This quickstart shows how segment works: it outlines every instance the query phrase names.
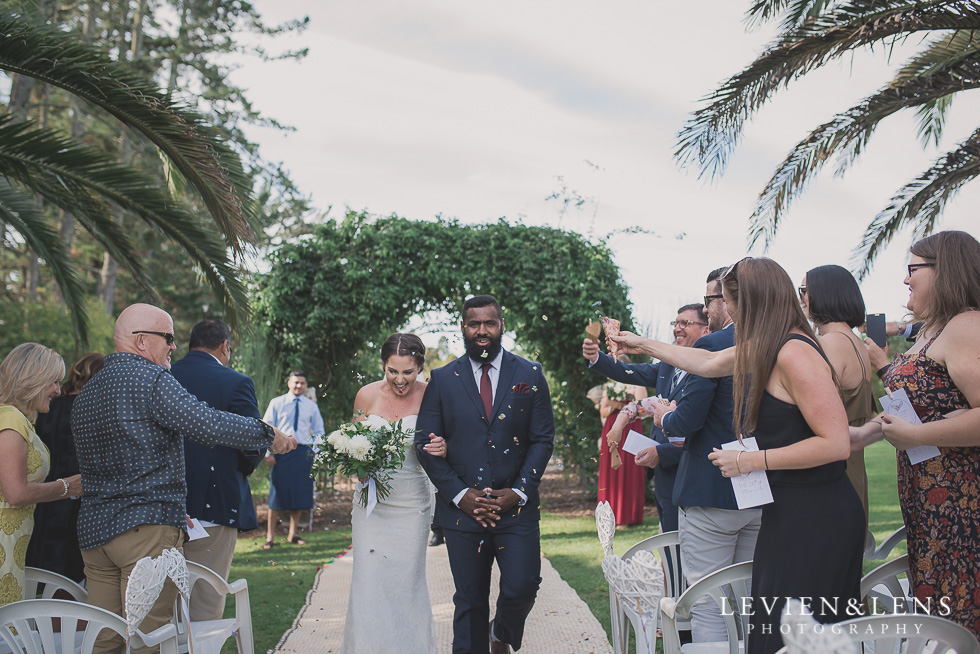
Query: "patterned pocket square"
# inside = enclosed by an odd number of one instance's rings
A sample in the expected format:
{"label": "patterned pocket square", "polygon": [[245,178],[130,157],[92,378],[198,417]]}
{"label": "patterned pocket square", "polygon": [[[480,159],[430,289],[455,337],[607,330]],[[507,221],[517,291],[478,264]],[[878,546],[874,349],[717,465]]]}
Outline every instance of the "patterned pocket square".
{"label": "patterned pocket square", "polygon": [[522,382],[512,386],[512,391],[516,394],[526,394],[531,392],[531,387],[526,383]]}

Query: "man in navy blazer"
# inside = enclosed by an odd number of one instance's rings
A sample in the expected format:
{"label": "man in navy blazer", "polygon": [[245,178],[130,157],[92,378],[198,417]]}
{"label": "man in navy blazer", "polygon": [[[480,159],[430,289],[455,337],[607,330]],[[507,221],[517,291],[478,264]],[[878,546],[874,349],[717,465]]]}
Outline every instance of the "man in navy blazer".
{"label": "man in navy blazer", "polygon": [[[618,362],[599,350],[598,344],[587,338],[583,343],[583,355],[590,363],[590,369],[618,382],[656,388],[657,394],[666,399],[678,401],[685,396],[688,375],[666,363],[641,364],[629,364]],[[636,464],[654,468],[654,488],[661,532],[678,530],[678,510],[673,500],[676,473],[683,449],[670,443],[660,428],[654,425],[649,436],[659,444],[638,453]],[[707,318],[701,304],[690,304],[679,308],[676,320],[671,323],[676,344],[690,348],[701,337],[707,333]]]}
{"label": "man in navy blazer", "polygon": [[[224,446],[208,447],[186,438],[184,444],[188,516],[201,520],[210,537],[184,543],[185,558],[210,568],[227,580],[238,533],[257,528],[256,515],[247,478],[264,456],[263,450],[245,452]],[[171,374],[191,393],[214,408],[248,417],[260,418],[253,382],[250,378],[228,367],[231,355],[229,327],[221,320],[208,319],[196,324],[191,331],[188,355],[171,365]],[[224,608],[225,598],[202,584],[195,592],[190,607],[192,621],[221,619]]]}
{"label": "man in navy blazer", "polygon": [[[673,500],[679,511],[680,550],[688,583],[692,584],[708,574],[731,564],[752,560],[761,522],[762,509],[738,509],[731,480],[721,476],[720,470],[709,461],[708,456],[714,449],[736,438],[733,429],[733,377],[704,378],[691,375],[685,388],[684,401],[674,406],[654,406],[654,420],[669,437],[684,438],[684,446],[675,481]],[[734,326],[721,291],[720,277],[727,268],[720,268],[709,274],[706,283],[705,304],[712,333],[698,340],[694,347],[711,351],[718,351],[734,347]],[[726,639],[726,626],[718,605],[710,597],[708,602],[700,602],[692,608],[692,638],[694,642],[714,642]]]}
{"label": "man in navy blazer", "polygon": [[[432,372],[420,407],[415,444],[420,462],[437,490],[434,522],[443,528],[456,590],[455,595],[453,654],[498,654],[521,648],[525,622],[540,584],[539,485],[553,449],[555,424],[548,386],[541,366],[505,351],[500,347],[504,324],[499,303],[490,295],[472,297],[463,304],[461,328],[467,355]],[[500,586],[494,619],[490,624],[489,601],[491,570],[495,559],[500,571]],[[447,457],[432,457],[423,447],[436,434],[446,439]]]}

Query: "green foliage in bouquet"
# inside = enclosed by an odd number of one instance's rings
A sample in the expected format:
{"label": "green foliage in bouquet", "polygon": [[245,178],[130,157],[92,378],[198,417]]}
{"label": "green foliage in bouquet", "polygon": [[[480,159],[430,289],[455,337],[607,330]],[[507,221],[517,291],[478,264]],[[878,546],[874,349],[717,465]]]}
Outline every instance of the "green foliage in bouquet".
{"label": "green foliage in bouquet", "polygon": [[[314,445],[315,456],[311,474],[315,477],[318,472],[323,471],[330,475],[357,476],[364,482],[367,478],[374,478],[379,499],[386,499],[390,491],[391,473],[402,465],[406,456],[406,449],[414,441],[414,431],[403,430],[401,420],[392,425],[372,426],[364,421],[342,424],[339,429],[323,438],[318,438]],[[361,503],[366,506],[368,490],[366,486],[361,489]]]}
{"label": "green foliage in bouquet", "polygon": [[626,385],[619,382],[609,382],[605,384],[604,389],[606,396],[609,400],[626,403],[633,401],[634,397],[628,390]]}

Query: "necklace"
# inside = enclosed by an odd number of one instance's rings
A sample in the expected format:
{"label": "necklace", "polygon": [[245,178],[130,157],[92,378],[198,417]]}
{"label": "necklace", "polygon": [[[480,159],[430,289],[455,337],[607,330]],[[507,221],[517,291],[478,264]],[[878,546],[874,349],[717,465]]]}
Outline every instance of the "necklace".
{"label": "necklace", "polygon": [[401,408],[396,408],[395,404],[392,401],[391,393],[392,393],[390,384],[388,387],[388,392],[385,397],[386,404],[394,420],[399,420],[402,416],[402,411],[406,408],[411,406],[411,401],[407,402],[414,391],[415,385],[414,382],[404,396],[405,400],[401,401]]}

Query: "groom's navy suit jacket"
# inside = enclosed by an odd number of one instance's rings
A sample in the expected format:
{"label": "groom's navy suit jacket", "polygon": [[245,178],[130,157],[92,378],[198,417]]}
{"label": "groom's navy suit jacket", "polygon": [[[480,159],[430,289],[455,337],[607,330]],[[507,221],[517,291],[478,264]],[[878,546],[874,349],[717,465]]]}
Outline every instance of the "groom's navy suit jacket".
{"label": "groom's navy suit jacket", "polygon": [[[526,504],[501,517],[498,527],[514,524],[536,522],[539,518],[539,484],[553,450],[555,425],[549,390],[540,365],[504,351],[491,416],[486,416],[469,357],[464,356],[432,372],[419,412],[415,445],[420,463],[438,490],[434,522],[446,528],[467,531],[483,531],[483,527],[453,504],[453,499],[463,490],[469,488],[518,489],[527,496]],[[430,456],[423,448],[429,441],[430,432],[443,437],[447,443],[447,458]]]}
{"label": "groom's navy suit jacket", "polygon": [[[612,380],[622,383],[655,388],[657,394],[666,399],[679,401],[684,397],[686,385],[693,375],[685,374],[675,388],[671,390],[672,378],[675,370],[674,366],[662,362],[651,364],[640,363],[630,364],[615,361],[607,354],[600,352],[597,360],[590,369]],[[683,453],[682,448],[670,444],[662,429],[653,425],[650,437],[658,442],[657,451],[661,463],[654,468],[655,492],[658,504],[668,515],[660,516],[666,530],[677,529],[676,518],[677,509],[673,502],[673,498],[677,468]]]}
{"label": "groom's navy suit jacket", "polygon": [[[245,531],[257,528],[256,515],[246,476],[252,472],[264,456],[264,449],[246,452],[223,446],[210,447],[185,438],[184,447],[187,488],[187,513],[192,517]],[[249,377],[223,365],[207,352],[193,350],[171,366],[171,373],[190,393],[213,408],[248,417],[260,418],[253,382]]]}

